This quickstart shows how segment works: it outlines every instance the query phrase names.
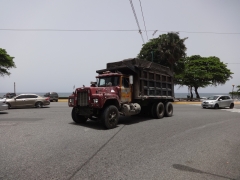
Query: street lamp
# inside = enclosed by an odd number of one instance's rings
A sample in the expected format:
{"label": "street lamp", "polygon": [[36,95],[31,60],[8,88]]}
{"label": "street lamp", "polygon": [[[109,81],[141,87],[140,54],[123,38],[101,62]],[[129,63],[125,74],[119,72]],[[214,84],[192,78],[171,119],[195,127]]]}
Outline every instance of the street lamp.
{"label": "street lamp", "polygon": [[234,86],[236,85],[231,85],[233,86],[232,93],[232,100],[233,98],[233,94]]}

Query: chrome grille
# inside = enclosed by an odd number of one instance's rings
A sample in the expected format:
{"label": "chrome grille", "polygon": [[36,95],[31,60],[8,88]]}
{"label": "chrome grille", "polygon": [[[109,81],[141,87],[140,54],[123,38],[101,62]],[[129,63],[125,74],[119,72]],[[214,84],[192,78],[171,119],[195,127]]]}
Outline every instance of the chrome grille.
{"label": "chrome grille", "polygon": [[81,106],[87,106],[88,104],[88,92],[79,92],[78,95],[78,105]]}

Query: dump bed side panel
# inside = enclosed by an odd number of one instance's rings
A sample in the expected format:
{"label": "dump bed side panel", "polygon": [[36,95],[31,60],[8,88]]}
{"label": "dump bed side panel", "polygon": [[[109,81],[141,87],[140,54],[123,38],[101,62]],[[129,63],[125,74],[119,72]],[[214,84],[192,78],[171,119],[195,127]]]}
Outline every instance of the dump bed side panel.
{"label": "dump bed side panel", "polygon": [[137,77],[133,78],[137,81],[134,84],[134,98],[136,98],[136,99],[148,96],[148,98],[170,98],[174,96],[173,93],[174,93],[173,88],[173,79],[170,75],[160,71],[156,71],[149,69],[139,69],[139,71]]}
{"label": "dump bed side panel", "polygon": [[132,59],[126,59],[121,61],[109,63],[108,62],[106,68],[108,69],[96,71],[99,73],[103,73],[101,72],[108,70],[114,72],[120,72],[124,74],[133,75],[134,79],[133,90],[133,99],[146,99],[144,98],[153,99],[173,99],[174,95],[173,73],[171,72],[169,68],[153,62],[148,61],[135,58]]}

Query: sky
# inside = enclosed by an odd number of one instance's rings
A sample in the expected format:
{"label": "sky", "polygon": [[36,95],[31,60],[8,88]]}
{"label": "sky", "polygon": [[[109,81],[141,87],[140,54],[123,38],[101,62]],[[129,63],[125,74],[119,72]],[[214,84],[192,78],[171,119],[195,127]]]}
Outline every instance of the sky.
{"label": "sky", "polygon": [[[143,38],[138,32],[138,26],[135,19],[131,5],[129,0],[40,0],[23,0],[19,1],[13,0],[0,0],[0,48],[5,49],[9,55],[15,57],[14,60],[17,68],[10,69],[11,75],[0,77],[0,93],[10,92],[14,92],[14,81],[16,84],[16,92],[47,92],[51,91],[60,92],[72,92],[74,87],[89,86],[91,81],[95,81],[96,70],[105,69],[108,62],[120,61],[124,59],[136,57],[140,51],[143,44],[150,40],[168,32],[178,32],[181,38],[189,37],[185,42],[187,49],[187,56],[195,55],[199,55],[203,57],[216,56],[223,62],[227,63],[227,67],[233,72],[232,78],[223,85],[215,87],[210,86],[205,88],[199,88],[198,93],[227,93],[233,90],[233,85],[240,85],[239,77],[240,75],[240,0],[177,0],[132,0]],[[175,93],[188,93],[187,87],[183,87],[175,86]],[[134,31],[114,31],[116,30],[136,30]],[[159,30],[153,35],[154,30]],[[147,34],[144,32],[146,26]],[[143,16],[145,21],[145,27],[144,25]]]}

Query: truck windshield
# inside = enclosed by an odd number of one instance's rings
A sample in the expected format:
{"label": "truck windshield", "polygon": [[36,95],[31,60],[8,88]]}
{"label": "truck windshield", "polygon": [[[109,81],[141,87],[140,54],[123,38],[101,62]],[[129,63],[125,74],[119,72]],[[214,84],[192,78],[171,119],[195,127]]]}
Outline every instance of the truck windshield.
{"label": "truck windshield", "polygon": [[99,77],[98,80],[98,87],[102,87],[115,86],[119,86],[119,76],[108,76],[104,77]]}

